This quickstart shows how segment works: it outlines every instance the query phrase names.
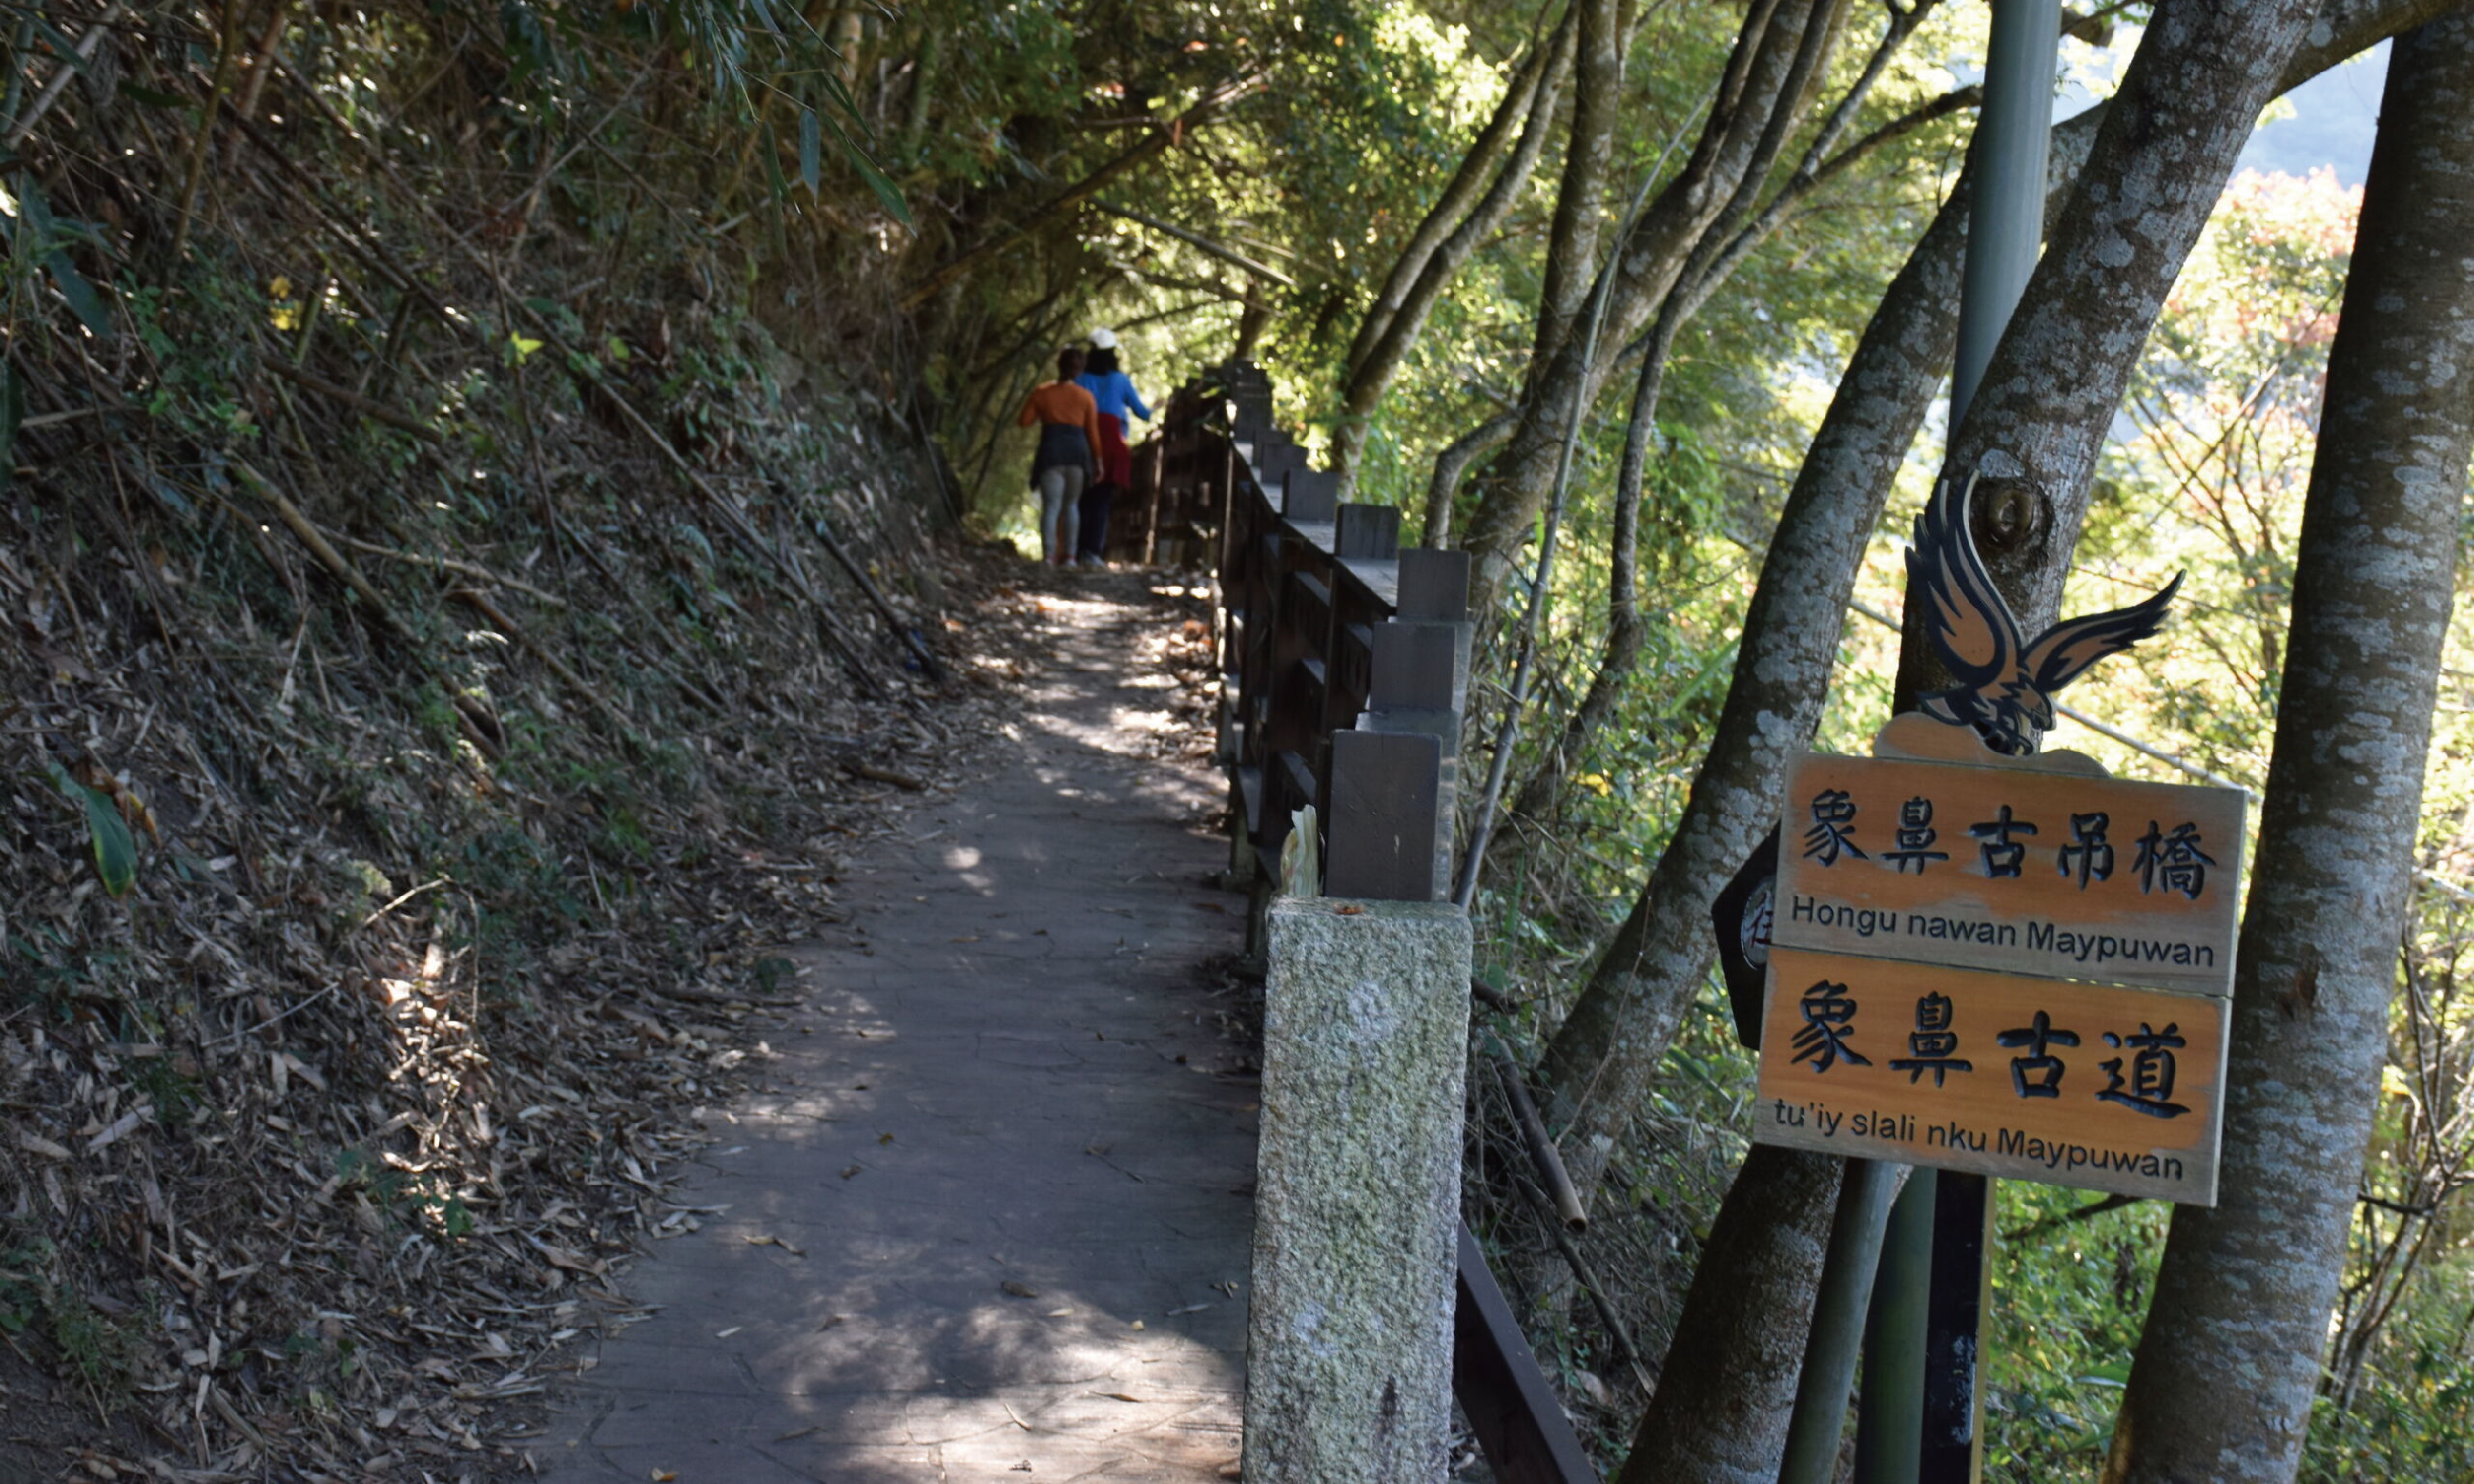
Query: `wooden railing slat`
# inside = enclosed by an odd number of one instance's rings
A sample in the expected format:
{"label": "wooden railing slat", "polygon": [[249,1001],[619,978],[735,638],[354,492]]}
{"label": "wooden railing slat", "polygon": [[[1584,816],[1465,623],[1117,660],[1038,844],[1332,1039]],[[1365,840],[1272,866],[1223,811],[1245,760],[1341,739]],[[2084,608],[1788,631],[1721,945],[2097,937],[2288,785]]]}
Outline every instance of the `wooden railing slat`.
{"label": "wooden railing slat", "polygon": [[[1326,894],[1385,899],[1438,900],[1447,886],[1470,639],[1467,554],[1399,547],[1401,513],[1386,506],[1337,503],[1338,476],[1312,467],[1304,449],[1273,422],[1271,380],[1257,367],[1239,361],[1180,388],[1135,464],[1135,497],[1123,502],[1111,551],[1139,551],[1144,561],[1193,562],[1216,556],[1218,664],[1224,677],[1220,753],[1230,781],[1232,872],[1254,884],[1247,950],[1261,951],[1261,922],[1295,811],[1315,804],[1322,826]],[[1453,1387],[1501,1484],[1600,1484],[1467,1227],[1459,1238]]]}

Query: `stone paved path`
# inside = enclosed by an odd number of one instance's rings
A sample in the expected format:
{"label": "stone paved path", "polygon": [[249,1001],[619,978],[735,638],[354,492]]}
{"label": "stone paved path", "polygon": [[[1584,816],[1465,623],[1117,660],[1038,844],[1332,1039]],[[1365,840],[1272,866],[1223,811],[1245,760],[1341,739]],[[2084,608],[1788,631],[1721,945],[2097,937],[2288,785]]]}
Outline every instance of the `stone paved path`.
{"label": "stone paved path", "polygon": [[699,1232],[657,1244],[624,1282],[657,1316],[613,1333],[554,1418],[537,1464],[559,1484],[675,1477],[683,1484],[911,1484],[915,1481],[1211,1480],[1235,1472],[1257,1083],[1225,1072],[1237,1051],[1217,1035],[1201,961],[1237,946],[1243,903],[1203,884],[1225,852],[1198,824],[1219,792],[1208,772],[1156,761],[1141,743],[1169,727],[1165,673],[1135,671],[1129,653],[1163,621],[1132,574],[1069,585],[1050,600],[1058,651],[1000,742],[974,757],[958,789],[912,806],[903,837],[843,876],[858,944],[804,950],[813,1002],[776,1045],[772,1093],[740,1104],[676,1201],[715,1209]]}

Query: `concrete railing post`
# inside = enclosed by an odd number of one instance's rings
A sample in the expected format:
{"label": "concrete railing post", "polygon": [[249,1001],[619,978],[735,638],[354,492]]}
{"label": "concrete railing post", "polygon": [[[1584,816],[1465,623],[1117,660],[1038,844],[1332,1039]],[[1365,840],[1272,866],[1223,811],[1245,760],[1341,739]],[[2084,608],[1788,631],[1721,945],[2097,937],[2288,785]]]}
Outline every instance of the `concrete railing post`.
{"label": "concrete railing post", "polygon": [[1352,729],[1331,733],[1323,897],[1281,896],[1271,908],[1243,1476],[1285,1484],[1441,1484],[1445,1472],[1451,1415],[1464,1091],[1472,944],[1467,914],[1443,898],[1452,854],[1449,789],[1467,671],[1466,628],[1444,588],[1466,570],[1402,562],[1400,607],[1419,617],[1373,627],[1368,707]]}
{"label": "concrete railing post", "polygon": [[1471,936],[1467,916],[1449,902],[1284,898],[1273,904],[1242,1475],[1285,1484],[1439,1484],[1445,1472],[1451,1414],[1452,1345]]}

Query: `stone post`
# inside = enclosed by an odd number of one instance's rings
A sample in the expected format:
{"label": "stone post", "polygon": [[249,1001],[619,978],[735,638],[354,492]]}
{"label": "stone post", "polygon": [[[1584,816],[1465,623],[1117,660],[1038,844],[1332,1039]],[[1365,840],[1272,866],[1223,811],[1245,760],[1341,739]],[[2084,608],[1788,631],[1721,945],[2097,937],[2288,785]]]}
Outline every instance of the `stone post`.
{"label": "stone post", "polygon": [[1444,1476],[1451,1412],[1452,1348],[1471,931],[1467,914],[1447,902],[1284,898],[1273,904],[1242,1475],[1260,1484],[1439,1484]]}

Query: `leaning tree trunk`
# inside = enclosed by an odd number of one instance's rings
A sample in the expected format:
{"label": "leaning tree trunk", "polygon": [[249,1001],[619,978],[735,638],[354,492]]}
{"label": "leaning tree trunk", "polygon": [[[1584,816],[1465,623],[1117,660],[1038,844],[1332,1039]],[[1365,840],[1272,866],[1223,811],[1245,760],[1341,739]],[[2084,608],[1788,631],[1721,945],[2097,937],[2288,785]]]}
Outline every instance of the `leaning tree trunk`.
{"label": "leaning tree trunk", "polygon": [[1824,180],[1843,174],[1871,153],[1934,119],[1976,106],[1980,88],[1956,89],[1872,132],[1841,154],[1832,155],[1887,65],[1938,0],[1919,0],[1904,11],[1894,11],[1858,81],[1842,96],[1808,145],[1803,160],[1784,186],[1762,206],[1762,180],[1743,180],[1723,213],[1706,228],[1645,338],[1613,499],[1610,546],[1608,620],[1599,661],[1587,691],[1516,800],[1514,816],[1541,822],[1551,811],[1570,769],[1579,762],[1630,682],[1645,641],[1637,586],[1639,508],[1665,368],[1682,327]]}
{"label": "leaning tree trunk", "polygon": [[[2083,509],[2085,465],[2063,462],[2073,448],[2094,452],[2156,314],[2227,175],[2249,126],[2291,58],[2309,13],[2303,0],[2273,0],[2237,9],[2169,0],[2159,8],[2121,89],[2108,105],[2072,201],[1953,441],[1953,469],[1967,470],[2011,447],[2025,467],[2077,471],[2083,484],[2073,492]],[[1706,1251],[1668,1352],[1668,1371],[1725,1369],[1756,1346],[1729,1318],[1807,1304],[1809,1274],[1781,1282],[1778,1251],[1808,1248],[1808,1229],[1792,1223],[1771,1230],[1744,1222],[1738,1238]],[[2005,554],[2006,595],[2029,633],[2048,625],[2078,525],[2073,515],[2063,541],[2050,539],[2054,521],[2021,520]],[[1738,1410],[1707,1403],[1652,1408],[1634,1445],[1635,1455],[1689,1457],[1712,1451],[1744,1426]],[[1758,1152],[1741,1167],[1720,1211],[1774,1208],[1809,1178],[1792,1162]],[[1765,1374],[1758,1404],[1784,1405],[1795,1379]],[[1637,1025],[1672,1024],[1663,996],[1650,998],[1629,1018]],[[1689,904],[1700,914],[1732,859],[1696,881]],[[1776,1448],[1735,1475],[1775,1477],[1783,1428],[1775,1429]],[[1561,1087],[1593,1094],[1586,1061],[1565,1063]],[[1612,1055],[1637,1056],[1626,1028],[1600,1037]],[[1656,874],[1628,933],[1658,897]],[[2048,350],[2041,361],[2023,355],[2022,343]],[[2057,481],[2039,491],[2050,503],[2065,487]],[[2084,430],[2058,420],[2074,415],[2089,420]],[[1902,675],[1902,691],[1915,693],[1915,677]]]}
{"label": "leaning tree trunk", "polygon": [[2413,852],[2441,652],[2450,612],[2474,410],[2474,17],[2462,10],[2398,39],[2392,57],[2326,390],[2297,561],[2274,748],[2244,922],[2226,1073],[2219,1206],[2177,1209],[2104,1476],[2111,1484],[2284,1484],[2299,1467],[2379,1086],[2399,941],[2411,905]]}
{"label": "leaning tree trunk", "polygon": [[1571,118],[1564,163],[1549,234],[1532,359],[1544,360],[1566,339],[1587,302],[1596,264],[1600,221],[1620,109],[1623,70],[1622,36],[1617,0],[1574,0],[1578,17]]}
{"label": "leaning tree trunk", "polygon": [[1715,951],[1708,926],[1709,901],[1774,822],[1786,764],[1807,742],[1817,722],[1860,561],[1884,501],[1953,353],[1967,214],[1962,189],[1930,226],[1869,322],[1788,497],[1744,623],[1734,675],[1715,732],[1681,819],[1641,895],[1546,1051],[1542,1071],[1552,1117],[1564,1127],[1564,1155],[1583,1192],[1592,1191]]}
{"label": "leaning tree trunk", "polygon": [[1353,488],[1372,415],[1453,277],[1512,212],[1526,188],[1548,137],[1574,58],[1577,12],[1569,12],[1546,44],[1546,61],[1530,99],[1519,135],[1489,189],[1459,225],[1427,256],[1399,301],[1385,317],[1383,328],[1349,368],[1331,452],[1331,467],[1340,476],[1343,499]]}
{"label": "leaning tree trunk", "polygon": [[1464,153],[1454,175],[1404,245],[1361,321],[1345,358],[1344,371],[1352,374],[1384,331],[1428,261],[1478,199],[1499,156],[1524,124],[1555,44],[1534,41],[1507,86],[1490,121]]}
{"label": "leaning tree trunk", "polygon": [[[1708,928],[1709,902],[1774,820],[1786,761],[1810,737],[1837,648],[1856,568],[1895,472],[1952,358],[1968,193],[1963,180],[1876,310],[1798,475],[1745,620],[1730,694],[1677,829],[1641,895],[1549,1047],[1541,1070],[1554,1118],[1568,1125],[1563,1143],[1587,1193],[1643,1094],[1713,954]],[[2275,86],[2286,90],[2460,0],[2338,0],[2321,13],[2311,43],[2286,66]],[[2057,222],[2089,154],[2101,115],[2084,115],[2054,131],[2048,222]]]}
{"label": "leaning tree trunk", "polygon": [[1471,610],[1490,612],[1515,551],[1548,496],[1570,418],[1592,403],[1619,347],[1639,333],[1677,280],[1706,229],[1745,184],[1764,180],[1807,111],[1851,7],[1850,0],[1772,0],[1751,6],[1692,157],[1639,216],[1604,271],[1614,275],[1606,324],[1595,351],[1581,338],[1567,337],[1552,356],[1530,367],[1521,395],[1522,421],[1510,443],[1493,460],[1483,498],[1463,543],[1473,555]]}
{"label": "leaning tree trunk", "polygon": [[[2165,297],[2221,194],[2232,165],[2314,16],[2315,0],[2267,0],[2232,7],[2202,0],[2165,0],[2157,8],[2121,87],[2105,108],[2085,172],[1997,347],[1948,453],[1945,471],[1962,479],[1980,469],[1991,485],[1983,495],[1998,518],[1978,526],[1988,570],[2026,634],[2052,623],[2085,512],[2095,462]],[[1904,693],[1947,686],[1921,637],[1922,609],[1911,609],[1899,682]]]}
{"label": "leaning tree trunk", "polygon": [[[1739,1281],[1736,1287],[1692,1285],[1676,1334],[1724,1336],[1724,1343],[1703,1351],[1671,1350],[1617,1484],[1776,1484],[1779,1467],[1844,1164],[1830,1156],[1763,1145],[1749,1152],[1745,1168],[1758,1198],[1727,1201],[1703,1246],[1704,1266],[1725,1261]],[[1760,1294],[1758,1305],[1740,1303],[1741,1290]]]}

